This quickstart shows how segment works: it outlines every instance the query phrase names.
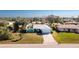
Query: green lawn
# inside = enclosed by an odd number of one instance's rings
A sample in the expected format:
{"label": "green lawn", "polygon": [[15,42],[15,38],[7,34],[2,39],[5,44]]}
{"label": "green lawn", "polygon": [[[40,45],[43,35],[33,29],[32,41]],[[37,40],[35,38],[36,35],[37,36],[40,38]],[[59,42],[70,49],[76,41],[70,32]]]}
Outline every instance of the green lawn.
{"label": "green lawn", "polygon": [[[19,38],[20,35],[18,33],[16,36],[16,32],[15,34],[12,35],[16,38],[10,40],[6,40],[0,41],[0,44],[42,44],[43,42],[43,37],[40,35],[35,34],[37,33],[29,33],[21,34],[21,38],[20,39],[16,39]],[[13,41],[14,41],[14,42],[13,43]]]}
{"label": "green lawn", "polygon": [[17,42],[17,43],[30,44],[39,44],[43,43],[43,37],[40,35],[35,34],[37,33],[26,33],[28,34],[23,34],[21,35],[22,39],[18,41]]}
{"label": "green lawn", "polygon": [[55,39],[58,43],[79,43],[79,34],[73,33],[62,32],[58,33],[55,31],[54,30],[53,35]]}

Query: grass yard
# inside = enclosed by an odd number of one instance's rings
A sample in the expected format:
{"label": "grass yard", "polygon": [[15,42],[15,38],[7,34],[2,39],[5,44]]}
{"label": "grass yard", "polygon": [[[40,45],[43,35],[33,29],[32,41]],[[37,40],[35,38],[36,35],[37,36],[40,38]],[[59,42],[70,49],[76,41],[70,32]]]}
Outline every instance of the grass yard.
{"label": "grass yard", "polygon": [[43,43],[43,37],[40,35],[35,34],[37,33],[25,33],[27,34],[23,34],[21,35],[22,39],[18,41],[17,42],[17,43],[30,44],[39,44]]}
{"label": "grass yard", "polygon": [[[37,33],[24,33],[26,34],[21,34],[21,37],[20,41],[19,39],[17,40],[16,38],[20,38],[19,35],[20,37],[19,33],[18,35],[14,34],[12,34],[16,37],[15,38],[11,40],[6,40],[0,41],[0,44],[42,44],[43,42],[43,37],[40,35],[35,34]],[[13,40],[16,40],[14,43]]]}
{"label": "grass yard", "polygon": [[54,30],[53,35],[55,39],[58,43],[79,43],[79,34],[74,33],[70,33],[62,32],[58,33],[55,31]]}

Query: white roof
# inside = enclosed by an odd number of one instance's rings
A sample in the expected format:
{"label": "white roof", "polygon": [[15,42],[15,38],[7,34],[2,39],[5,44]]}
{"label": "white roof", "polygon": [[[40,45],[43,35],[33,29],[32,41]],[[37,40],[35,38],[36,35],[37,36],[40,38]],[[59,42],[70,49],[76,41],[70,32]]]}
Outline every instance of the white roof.
{"label": "white roof", "polygon": [[42,33],[50,33],[52,29],[48,26],[44,24],[35,24],[34,26],[33,24],[33,29],[41,29]]}
{"label": "white roof", "polygon": [[47,29],[51,30],[52,29],[48,26],[44,24],[34,24],[33,27],[35,29]]}

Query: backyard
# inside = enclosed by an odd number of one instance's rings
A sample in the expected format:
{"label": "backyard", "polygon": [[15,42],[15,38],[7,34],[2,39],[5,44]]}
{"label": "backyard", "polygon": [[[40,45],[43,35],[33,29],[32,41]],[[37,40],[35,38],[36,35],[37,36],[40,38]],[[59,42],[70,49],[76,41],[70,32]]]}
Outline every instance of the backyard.
{"label": "backyard", "polygon": [[57,33],[59,32],[54,31],[53,34],[52,34],[55,39],[59,44],[64,43],[73,43],[76,44],[74,43],[79,43],[79,34],[73,33],[61,32]]}
{"label": "backyard", "polygon": [[[0,41],[0,44],[42,44],[43,43],[43,39],[41,35],[38,35],[34,33],[24,33],[26,34],[13,33],[14,39],[8,40],[4,40]],[[19,38],[21,39],[17,39],[18,38]],[[21,35],[21,38],[20,37]]]}

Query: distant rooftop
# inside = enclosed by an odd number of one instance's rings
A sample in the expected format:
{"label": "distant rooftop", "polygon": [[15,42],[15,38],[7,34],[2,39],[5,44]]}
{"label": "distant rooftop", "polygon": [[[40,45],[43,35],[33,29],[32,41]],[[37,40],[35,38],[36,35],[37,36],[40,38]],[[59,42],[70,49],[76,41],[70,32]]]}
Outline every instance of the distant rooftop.
{"label": "distant rooftop", "polygon": [[57,28],[70,28],[75,29],[79,29],[79,25],[58,25]]}

